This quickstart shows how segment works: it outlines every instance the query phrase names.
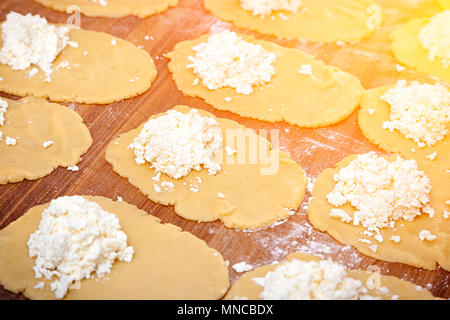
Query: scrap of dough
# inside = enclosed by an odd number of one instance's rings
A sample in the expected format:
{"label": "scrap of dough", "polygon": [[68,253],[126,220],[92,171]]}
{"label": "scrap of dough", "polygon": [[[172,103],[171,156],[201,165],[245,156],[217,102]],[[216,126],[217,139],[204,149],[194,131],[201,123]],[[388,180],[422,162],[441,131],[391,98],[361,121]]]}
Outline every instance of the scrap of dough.
{"label": "scrap of dough", "polygon": [[[215,90],[210,90],[203,85],[201,81],[196,85],[192,84],[197,77],[192,70],[185,67],[190,63],[187,57],[196,55],[192,48],[202,42],[207,41],[209,35],[207,34],[197,39],[178,43],[175,47],[173,52],[168,53],[167,57],[171,60],[168,65],[178,88],[184,93],[190,96],[202,98],[217,109],[230,111],[243,116],[271,122],[285,121],[291,124],[303,127],[320,127],[339,122],[349,116],[359,104],[364,90],[357,78],[335,67],[325,65],[322,61],[317,60],[297,49],[285,48],[267,41],[257,40],[251,36],[238,34],[245,40],[255,44],[259,44],[266,49],[276,54],[277,60],[275,64],[276,72],[270,83],[254,87],[254,92],[249,95],[239,94],[232,88],[228,87]],[[297,71],[303,65],[312,65],[312,75],[302,74]]]}
{"label": "scrap of dough", "polygon": [[[20,96],[31,95],[46,98],[59,102],[74,102],[94,104],[106,104],[136,96],[148,90],[156,77],[157,72],[153,60],[145,51],[138,48],[129,42],[105,33],[78,29],[70,29],[70,40],[78,43],[78,48],[67,46],[56,59],[53,63],[54,69],[64,61],[69,62],[69,68],[59,68],[53,72],[50,83],[44,82],[45,75],[42,71],[30,78],[29,73],[33,66],[25,70],[13,70],[9,66],[0,64],[0,73],[3,79],[0,83],[0,91]],[[116,45],[111,45],[114,38]]]}
{"label": "scrap of dough", "polygon": [[[419,291],[416,289],[417,285],[393,276],[380,275],[380,286],[388,288],[391,294],[381,294],[377,289],[368,289],[368,295],[379,297],[384,300],[388,300],[392,299],[392,295],[397,295],[400,300],[425,300],[436,299],[429,291],[424,289]],[[256,284],[253,280],[255,278],[264,277],[268,272],[272,271],[280,265],[279,263],[256,268],[252,271],[245,274],[239,279],[234,284],[230,289],[224,299],[228,300],[248,298],[250,300],[261,300],[260,295],[264,288]],[[360,270],[348,270],[348,276],[361,281],[365,286],[369,278],[373,277],[374,273]],[[307,262],[312,261],[320,261],[320,257],[299,253],[291,253],[285,261],[300,260]]]}
{"label": "scrap of dough", "polygon": [[[80,157],[88,150],[92,143],[92,139],[88,129],[83,123],[83,119],[75,112],[62,105],[51,103],[43,99],[31,97],[27,97],[19,100],[3,99],[7,101],[8,105],[5,124],[0,129],[3,133],[3,140],[9,136],[17,139],[17,144],[13,146],[6,146],[4,141],[0,141],[0,185],[10,182],[18,182],[25,179],[34,180],[49,174],[59,166],[68,167],[74,165],[80,161]],[[42,147],[45,141],[54,141],[52,145],[46,148]]]}
{"label": "scrap of dough", "polygon": [[[450,135],[448,135],[442,140],[438,141],[435,145],[419,148],[416,142],[411,139],[406,138],[396,130],[392,132],[382,128],[383,121],[389,121],[390,113],[390,104],[380,99],[388,89],[394,86],[387,86],[366,91],[363,97],[358,117],[358,123],[364,135],[372,142],[381,148],[389,152],[398,153],[403,157],[408,159],[412,158],[428,166],[432,166],[444,171],[450,168]],[[436,157],[433,161],[426,157],[436,152]]]}
{"label": "scrap of dough", "polygon": [[[302,5],[298,13],[285,11],[275,12],[270,15],[263,18],[254,15],[240,6],[240,0],[202,0],[206,9],[219,18],[231,22],[239,27],[282,38],[291,39],[306,39],[316,42],[357,41],[371,36],[375,31],[368,28],[367,21],[373,14],[368,8],[376,3],[370,0],[341,0],[337,1],[327,0],[302,0]],[[382,16],[379,16],[380,22],[382,22]]]}
{"label": "scrap of dough", "polygon": [[401,26],[395,29],[392,35],[391,47],[394,54],[398,61],[407,66],[429,75],[435,76],[446,81],[450,81],[450,67],[444,69],[444,65],[438,57],[433,62],[428,58],[429,56],[428,51],[420,45],[417,38],[420,31],[424,26],[430,22],[430,18],[421,18],[412,20]]}
{"label": "scrap of dough", "polygon": [[[125,202],[118,202],[102,197],[85,196],[86,199],[96,202],[109,212],[114,213],[119,218],[122,229],[128,236],[127,244],[134,248],[135,253],[130,263],[117,261],[112,265],[111,273],[101,278],[82,279],[80,289],[70,289],[64,299],[217,299],[223,296],[229,286],[228,271],[224,260],[220,253],[210,247],[202,240],[172,224],[161,224],[159,219]],[[19,219],[0,231],[0,283],[8,290],[16,293],[21,292],[30,299],[54,299],[54,294],[49,287],[50,280],[36,279],[33,271],[34,259],[29,257],[27,242],[31,233],[37,229],[41,219],[41,213],[49,204],[33,207]],[[33,288],[40,280],[46,283],[44,290]]]}
{"label": "scrap of dough", "polygon": [[[308,216],[312,225],[321,231],[326,232],[339,242],[352,246],[365,255],[381,260],[404,263],[417,267],[431,270],[436,268],[436,262],[446,270],[450,270],[450,220],[443,218],[443,212],[446,208],[445,202],[449,197],[450,173],[445,174],[432,167],[424,166],[418,163],[419,170],[424,171],[432,183],[430,206],[435,210],[435,217],[431,219],[426,213],[418,216],[412,221],[399,220],[395,224],[395,229],[386,228],[379,230],[384,240],[381,244],[372,237],[363,236],[363,231],[367,230],[361,226],[355,226],[351,223],[347,224],[336,218],[330,216],[331,209],[336,208],[329,203],[326,196],[332,191],[335,185],[334,176],[340,169],[348,165],[358,155],[352,155],[345,158],[336,164],[336,168],[329,168],[320,173],[314,185],[313,196],[308,209]],[[433,235],[437,235],[437,239],[433,241],[421,241],[418,235],[423,230],[429,230]],[[378,246],[377,252],[370,251],[369,244],[359,241],[359,239],[367,239]],[[351,205],[347,204],[340,207],[352,217],[355,210]],[[394,235],[400,236],[401,240],[398,244],[389,239]],[[388,161],[393,161],[397,156],[386,157]]]}
{"label": "scrap of dough", "polygon": [[45,6],[58,11],[66,12],[67,8],[73,5],[77,6],[84,15],[89,16],[120,17],[130,16],[131,15],[143,18],[166,11],[170,7],[177,5],[178,0],[133,0],[131,5],[129,0],[107,0],[107,5],[103,6],[98,3],[99,1],[96,3],[91,0],[34,0],[37,2]]}
{"label": "scrap of dough", "polygon": [[[149,163],[137,166],[133,151],[127,147],[142,129],[144,124],[135,129],[121,135],[110,143],[106,151],[106,160],[113,165],[113,170],[123,177],[128,179],[131,184],[135,186],[151,200],[166,205],[174,205],[175,212],[183,218],[200,222],[214,221],[219,219],[229,228],[253,229],[267,226],[281,220],[288,218],[291,210],[297,210],[303,199],[307,181],[303,169],[286,153],[276,150],[270,150],[270,143],[250,130],[233,121],[221,118],[216,118],[223,132],[224,146],[237,149],[232,139],[226,139],[226,133],[236,129],[239,137],[250,136],[253,141],[257,141],[260,150],[267,150],[263,154],[275,158],[279,166],[278,171],[274,174],[263,176],[261,170],[268,169],[269,164],[265,164],[260,160],[251,165],[248,160],[240,165],[239,157],[246,159],[256,155],[250,153],[249,143],[245,143],[244,151],[230,156],[224,151],[217,155],[217,161],[222,164],[222,169],[217,175],[208,175],[208,170],[193,171],[183,178],[175,180],[161,173],[160,181],[155,181],[156,172]],[[161,186],[161,192],[155,191],[155,184],[160,186],[163,181],[173,183],[173,190],[166,190]],[[178,106],[173,109],[185,113],[189,112],[190,108],[186,106]],[[207,112],[199,110],[200,114],[204,116],[214,116]],[[197,193],[195,187],[191,190],[192,186],[198,186]]]}

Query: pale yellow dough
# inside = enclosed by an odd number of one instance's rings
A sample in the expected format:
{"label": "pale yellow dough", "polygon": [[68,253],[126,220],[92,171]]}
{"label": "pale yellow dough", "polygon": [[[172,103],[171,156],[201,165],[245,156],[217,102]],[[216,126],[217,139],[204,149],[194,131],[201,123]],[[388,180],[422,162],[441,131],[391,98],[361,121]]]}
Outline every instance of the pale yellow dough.
{"label": "pale yellow dough", "polygon": [[118,17],[122,17],[131,15],[143,18],[166,11],[170,7],[177,5],[178,0],[133,0],[131,4],[129,0],[106,0],[108,4],[105,6],[100,5],[98,0],[96,4],[91,0],[34,0],[37,2],[47,7],[64,12],[72,5],[76,5],[84,15],[91,16]]}
{"label": "pale yellow dough", "polygon": [[[104,197],[85,196],[86,199],[97,202],[105,210],[114,214],[119,218],[121,227],[128,237],[128,245],[133,246],[135,252],[131,263],[117,261],[112,265],[111,273],[99,279],[85,279],[80,282],[80,289],[69,290],[65,299],[218,299],[224,295],[229,285],[228,272],[225,262],[220,253],[210,247],[202,240],[172,224],[161,224],[159,219],[125,202],[116,202]],[[49,280],[36,279],[32,268],[36,259],[29,258],[27,242],[31,233],[38,228],[42,212],[49,204],[34,206],[19,219],[0,231],[0,283],[8,290],[16,293],[21,292],[30,299],[54,299],[54,294],[49,288]],[[44,290],[32,288],[40,281],[46,282]]]}
{"label": "pale yellow dough", "polygon": [[[34,180],[47,175],[59,166],[67,167],[74,165],[80,161],[80,157],[88,150],[92,143],[92,139],[88,129],[83,123],[82,118],[75,112],[62,105],[51,103],[43,99],[27,97],[15,101],[10,99],[2,98],[7,101],[8,107],[5,117],[5,123],[0,129],[3,133],[3,138],[0,142],[0,184],[5,184],[9,182],[18,182],[25,179]],[[15,146],[9,146],[5,145],[6,136],[15,138],[17,142]],[[46,140],[55,142],[47,148],[42,147]]]}
{"label": "pale yellow dough", "polygon": [[[152,201],[166,205],[174,205],[176,213],[186,219],[202,222],[213,221],[220,219],[228,228],[260,228],[289,217],[289,210],[297,210],[303,199],[307,181],[303,170],[288,154],[275,150],[270,150],[269,142],[234,121],[220,118],[216,118],[222,130],[224,137],[224,145],[236,149],[236,145],[231,141],[226,141],[226,130],[235,129],[240,129],[238,135],[242,137],[251,136],[254,141],[258,141],[263,154],[280,158],[276,160],[279,166],[278,171],[272,175],[262,175],[261,169],[271,166],[258,159],[257,163],[252,164],[247,161],[243,164],[238,164],[238,157],[244,157],[249,160],[252,155],[248,142],[241,151],[234,155],[226,155],[225,151],[217,155],[217,161],[223,162],[221,171],[216,175],[208,175],[208,170],[193,171],[183,178],[176,180],[162,174],[159,182],[151,179],[157,174],[149,163],[137,166],[133,150],[126,148],[142,129],[144,124],[135,129],[121,135],[109,144],[106,151],[106,160],[113,165],[114,171],[126,178]],[[175,188],[171,191],[163,190],[159,193],[155,191],[154,185],[161,185],[161,181],[168,181],[173,183]],[[178,106],[173,109],[184,113],[189,112],[190,108],[186,106]],[[190,189],[192,185],[198,186],[199,192],[194,192]],[[199,109],[200,114],[209,116],[213,115]],[[200,176],[201,183],[197,182]],[[220,192],[224,197],[218,196]],[[151,117],[158,117],[162,114]]]}
{"label": "pale yellow dough", "polygon": [[[368,295],[380,298],[384,300],[391,300],[393,295],[397,295],[399,300],[426,300],[435,299],[433,295],[429,291],[425,289],[418,291],[415,284],[402,280],[393,276],[388,276],[380,275],[380,287],[385,287],[389,289],[390,294],[382,294],[376,289],[368,289]],[[254,278],[263,277],[269,272],[276,268],[281,264],[274,264],[257,268],[243,275],[230,289],[224,299],[229,300],[247,298],[250,300],[261,300],[260,295],[264,288],[256,284],[253,280]],[[374,273],[360,270],[348,270],[348,276],[361,281],[366,286],[367,281],[371,282],[369,278],[374,279]],[[301,260],[306,262],[313,261],[320,261],[320,257],[299,253],[293,253],[288,256],[286,261]]]}
{"label": "pale yellow dough", "polygon": [[445,9],[450,9],[450,0],[438,0],[438,3]]}
{"label": "pale yellow dough", "polygon": [[[50,83],[44,82],[45,74],[41,71],[30,79],[29,73],[33,66],[25,70],[12,70],[9,66],[0,64],[0,74],[3,79],[0,83],[0,91],[21,96],[31,95],[46,98],[59,102],[74,102],[96,104],[106,104],[136,96],[148,90],[156,77],[157,73],[153,60],[145,51],[138,48],[129,42],[105,33],[73,28],[70,32],[71,41],[76,41],[80,47],[76,48],[68,46],[61,53],[53,63],[53,70],[63,61],[69,62],[70,69],[60,68],[53,72]],[[111,43],[113,39],[117,42],[114,47]]]}
{"label": "pale yellow dough", "polygon": [[[381,148],[389,152],[397,153],[406,158],[412,158],[428,166],[432,166],[443,171],[450,169],[450,135],[448,135],[442,140],[432,146],[428,146],[421,148],[411,139],[405,138],[402,134],[395,130],[393,132],[382,128],[383,121],[389,121],[390,111],[390,107],[388,103],[379,98],[389,89],[393,86],[388,86],[369,90],[364,95],[361,104],[361,109],[358,116],[358,123],[364,135],[372,142]],[[432,160],[426,157],[436,152],[436,158]],[[369,110],[374,110],[371,116]]]}
{"label": "pale yellow dough", "polygon": [[428,55],[428,51],[419,44],[417,37],[422,27],[429,23],[430,18],[423,18],[412,20],[394,30],[392,37],[391,47],[394,54],[398,61],[409,67],[417,70],[425,74],[435,76],[446,81],[450,81],[450,67],[445,68],[443,63],[438,57],[433,61],[429,60]]}
{"label": "pale yellow dough", "polygon": [[[291,124],[303,127],[317,127],[324,126],[339,122],[350,115],[359,104],[364,90],[357,78],[335,67],[325,65],[322,61],[317,60],[297,49],[285,48],[267,41],[257,40],[254,37],[240,34],[243,39],[252,43],[261,45],[267,50],[276,53],[277,59],[275,65],[276,73],[268,84],[253,87],[254,91],[249,95],[239,94],[232,88],[227,87],[216,90],[210,90],[204,86],[201,79],[197,85],[192,84],[197,77],[192,70],[185,67],[189,64],[188,57],[196,55],[191,47],[208,40],[209,34],[194,40],[181,42],[176,45],[174,51],[166,55],[171,60],[168,66],[178,88],[184,93],[190,96],[202,98],[217,109],[230,111],[245,117],[254,118],[271,122],[285,121]],[[304,64],[312,66],[312,76],[298,73],[298,69]],[[231,102],[225,99],[231,97]]]}
{"label": "pale yellow dough", "polygon": [[[374,238],[363,235],[364,227],[345,223],[338,219],[330,216],[331,209],[335,207],[328,202],[326,197],[333,189],[335,185],[333,177],[341,168],[347,166],[357,155],[353,155],[343,159],[333,168],[326,169],[319,175],[314,185],[313,196],[308,209],[308,217],[314,227],[329,234],[339,242],[352,246],[365,255],[378,259],[393,262],[399,262],[430,270],[436,268],[436,263],[446,270],[450,270],[450,220],[443,217],[444,210],[450,210],[444,202],[450,199],[449,187],[450,181],[450,173],[444,173],[432,167],[424,166],[419,163],[419,168],[430,178],[432,185],[430,206],[435,210],[435,217],[431,219],[426,213],[417,217],[411,222],[400,220],[395,223],[395,229],[381,229],[380,233],[385,241],[379,244]],[[423,230],[428,230],[438,238],[433,241],[421,241],[418,235]],[[369,245],[358,240],[367,239],[378,245],[378,249],[375,253],[369,249]],[[354,209],[349,204],[339,207],[353,217]],[[401,241],[397,244],[390,240],[392,235],[397,235],[401,237]],[[385,158],[391,161],[395,156]]]}
{"label": "pale yellow dough", "polygon": [[[231,22],[239,27],[282,38],[293,39],[305,39],[317,42],[355,41],[369,37],[374,33],[374,30],[369,29],[367,23],[368,19],[373,15],[372,11],[367,11],[369,7],[375,5],[375,2],[370,0],[341,0],[337,1],[329,0],[302,0],[302,6],[298,13],[286,11],[277,11],[263,18],[256,16],[250,11],[244,10],[240,5],[240,0],[202,0],[206,9],[219,18]],[[382,15],[378,15],[379,23],[382,23]],[[380,9],[377,13],[382,14]]]}

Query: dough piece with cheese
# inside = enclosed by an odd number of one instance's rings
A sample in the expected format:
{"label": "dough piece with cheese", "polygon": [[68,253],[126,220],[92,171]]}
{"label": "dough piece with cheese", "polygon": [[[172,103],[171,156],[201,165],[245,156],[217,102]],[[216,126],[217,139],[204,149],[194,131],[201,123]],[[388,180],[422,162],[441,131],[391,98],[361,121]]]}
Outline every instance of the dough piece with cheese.
{"label": "dough piece with cheese", "polygon": [[[178,88],[184,93],[190,96],[202,98],[217,109],[230,111],[243,116],[271,122],[285,121],[290,124],[306,127],[320,127],[339,122],[349,116],[359,104],[364,90],[357,78],[335,67],[325,65],[322,61],[317,60],[297,49],[285,48],[270,42],[258,40],[251,36],[239,34],[242,39],[250,44],[262,46],[266,51],[275,54],[276,60],[274,64],[275,73],[270,80],[253,86],[253,91],[248,94],[237,93],[236,89],[228,86],[217,89],[208,89],[203,82],[194,72],[192,68],[186,68],[192,63],[189,57],[195,56],[194,47],[209,40],[210,35],[204,35],[196,40],[184,41],[177,44],[174,50],[166,56],[171,60],[168,66]],[[248,76],[243,74],[242,79]]]}
{"label": "dough piece with cheese", "polygon": [[[419,163],[418,170],[423,171],[431,182],[431,191],[429,195],[430,200],[429,205],[433,210],[432,218],[424,212],[420,215],[414,217],[412,221],[407,221],[401,218],[395,222],[394,228],[380,228],[379,233],[382,237],[377,237],[375,232],[370,232],[360,224],[355,226],[352,221],[345,223],[344,215],[353,218],[356,209],[348,203],[340,207],[335,207],[328,201],[327,196],[334,190],[336,183],[334,177],[341,169],[348,166],[353,160],[357,159],[357,155],[352,155],[338,162],[335,168],[329,168],[320,173],[314,185],[313,196],[308,209],[308,217],[313,226],[321,231],[326,232],[339,242],[352,246],[365,255],[378,259],[393,262],[399,262],[430,270],[435,269],[437,263],[446,270],[450,270],[450,258],[448,254],[450,246],[450,220],[445,217],[445,210],[449,209],[445,202],[449,199],[448,187],[450,180],[450,173],[444,174],[432,167],[423,166]],[[424,229],[437,237],[433,241],[421,240],[419,236]],[[332,216],[330,214],[334,208],[345,214]],[[392,163],[397,156],[383,157]]]}
{"label": "dough piece with cheese", "polygon": [[[429,291],[424,289],[418,290],[416,285],[407,281],[391,276],[380,275],[375,273],[361,270],[346,270],[346,276],[352,282],[359,281],[361,286],[367,289],[367,295],[375,299],[392,300],[392,299],[409,300],[427,300],[434,299],[433,295]],[[319,263],[324,260],[316,256],[299,253],[291,253],[284,262],[265,266],[257,268],[245,274],[234,283],[225,297],[226,300],[244,299],[253,300],[262,300],[264,287],[260,285],[256,279],[266,277],[268,273],[273,272],[281,266],[298,261],[305,263],[315,262]],[[303,286],[299,287],[298,290],[306,290],[304,284],[309,282],[309,277],[305,275],[301,279]],[[277,283],[276,291],[280,294],[286,294],[281,283]],[[328,278],[331,282],[335,279],[331,273]],[[332,289],[332,287],[327,287],[324,282],[323,290]],[[290,286],[293,280],[284,283]],[[345,287],[339,287],[345,294]],[[323,279],[324,275],[316,275]],[[378,279],[380,287],[376,287]],[[286,276],[284,281],[289,281]],[[289,275],[293,277],[294,273]],[[315,297],[317,300],[321,297]],[[295,294],[291,291],[290,294]],[[323,296],[322,299],[327,299]]]}
{"label": "dough piece with cheese", "polygon": [[[9,182],[18,182],[25,179],[34,180],[50,174],[53,170],[60,166],[65,167],[73,166],[80,161],[80,157],[88,150],[92,143],[92,139],[88,129],[83,122],[82,118],[75,112],[62,105],[51,103],[43,99],[27,97],[19,100],[0,98],[7,102],[8,107],[4,115],[4,124],[0,128],[3,137],[0,141],[0,184],[5,184]],[[7,137],[15,139],[15,145],[7,145]]]}
{"label": "dough piece with cheese", "polygon": [[70,6],[77,6],[80,10],[82,14],[89,16],[100,17],[100,16],[118,18],[116,17],[135,16],[143,18],[166,11],[169,8],[177,5],[178,0],[133,0],[132,4],[126,0],[34,0],[37,2],[45,6],[65,13]]}
{"label": "dough piece with cheese", "polygon": [[[429,75],[435,76],[445,81],[450,81],[450,66],[440,57],[434,57],[432,53],[430,60],[430,52],[422,45],[432,40],[433,45],[426,45],[431,48],[441,41],[443,49],[443,53],[447,52],[447,60],[449,49],[449,33],[450,23],[446,17],[442,26],[437,27],[436,31],[423,33],[423,36],[426,41],[421,43],[419,36],[424,27],[428,26],[435,16],[431,18],[414,19],[410,21],[394,30],[392,37],[391,47],[394,54],[398,61],[407,66]],[[437,15],[449,15],[450,11],[448,10]]]}
{"label": "dough piece with cheese", "polygon": [[[304,196],[306,184],[306,177],[302,168],[287,154],[276,149],[272,150],[268,141],[234,121],[214,117],[222,130],[223,144],[216,158],[221,164],[221,170],[214,175],[208,174],[208,169],[192,170],[188,175],[176,180],[165,174],[157,174],[151,163],[137,164],[133,150],[128,147],[142,130],[145,124],[121,135],[110,143],[106,151],[106,160],[111,163],[115,172],[127,179],[151,200],[166,205],[173,205],[176,213],[186,219],[202,222],[214,221],[220,219],[228,228],[252,229],[264,227],[289,217],[292,212],[298,209]],[[186,106],[176,106],[173,110],[187,114],[191,109]],[[213,117],[210,113],[200,110],[200,115]],[[174,151],[173,157],[181,156]],[[164,115],[160,114],[152,117],[151,119]]]}
{"label": "dough piece with cheese", "polygon": [[[224,260],[219,252],[207,246],[205,242],[187,232],[183,232],[179,227],[169,224],[162,224],[159,219],[125,202],[116,202],[104,197],[85,196],[86,199],[98,203],[103,209],[117,216],[123,231],[127,236],[127,244],[133,247],[134,253],[131,263],[116,261],[112,266],[110,273],[99,279],[95,276],[80,281],[78,289],[69,289],[65,299],[171,299],[219,299],[229,287],[228,271]],[[16,293],[21,292],[30,299],[54,299],[54,294],[49,288],[49,281],[44,279],[36,279],[33,267],[35,259],[29,257],[27,242],[31,234],[38,228],[41,218],[41,214],[48,204],[33,207],[20,218],[0,231],[0,283],[8,290]],[[42,280],[45,284],[44,289],[34,288]]]}
{"label": "dough piece with cheese", "polygon": [[221,19],[232,22],[236,26],[266,34],[289,39],[306,39],[316,42],[356,41],[365,38],[370,37],[381,24],[383,19],[381,9],[371,0],[342,0],[338,1],[326,0],[302,0],[299,9],[294,11],[276,10],[264,17],[242,7],[240,2],[251,2],[251,0],[203,0],[204,7],[214,15]]}
{"label": "dough piece with cheese", "polygon": [[[390,104],[382,99],[387,91],[396,86],[386,86],[366,91],[363,97],[358,117],[358,123],[364,135],[372,142],[381,148],[389,152],[398,153],[404,157],[414,159],[428,166],[432,166],[444,171],[450,169],[450,134],[446,134],[443,138],[432,145],[427,145],[420,147],[414,140],[407,138],[397,130],[391,131],[387,129],[383,129],[383,123],[389,121],[391,109]],[[439,107],[449,109],[448,101],[447,104]],[[439,120],[443,121],[446,118],[441,116]],[[446,130],[450,129],[448,122]]]}
{"label": "dough piece with cheese", "polygon": [[[138,48],[129,42],[105,33],[71,28],[68,34],[69,38],[69,43],[57,56],[51,65],[52,73],[49,81],[48,75],[34,65],[30,66],[24,70],[14,69],[7,64],[0,64],[0,74],[2,78],[0,82],[0,91],[20,96],[31,95],[44,98],[59,102],[74,102],[96,104],[106,104],[136,96],[148,90],[156,77],[157,72],[153,60],[145,51]],[[44,41],[40,42],[45,46],[50,44]],[[0,38],[0,49],[3,42]],[[40,51],[45,53],[45,48]],[[32,28],[31,24],[27,27]]]}

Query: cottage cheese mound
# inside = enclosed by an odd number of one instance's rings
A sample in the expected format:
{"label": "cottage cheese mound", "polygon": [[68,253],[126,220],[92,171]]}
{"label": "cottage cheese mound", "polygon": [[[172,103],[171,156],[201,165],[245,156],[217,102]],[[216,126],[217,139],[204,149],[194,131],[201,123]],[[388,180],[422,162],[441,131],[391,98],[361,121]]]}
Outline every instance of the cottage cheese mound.
{"label": "cottage cheese mound", "polygon": [[135,250],[127,244],[127,235],[122,231],[117,216],[102,209],[101,206],[80,196],[65,196],[51,201],[49,207],[42,212],[42,217],[38,230],[31,234],[27,243],[30,257],[36,259],[34,267],[35,277],[39,279],[43,277],[52,281],[49,288],[55,292],[55,297],[60,300],[65,296],[68,290],[80,280],[93,277],[93,272],[100,278],[109,273],[116,259],[127,262],[131,261]]}
{"label": "cottage cheese mound", "polygon": [[305,262],[300,260],[291,260],[293,261],[284,263],[272,271],[267,273],[264,277],[253,279],[256,284],[265,288],[259,296],[266,300],[347,300],[374,299],[374,297],[369,296],[367,288],[358,280],[347,276],[345,267],[330,260],[326,260]]}
{"label": "cottage cheese mound", "polygon": [[3,45],[0,51],[0,63],[8,65],[14,70],[24,70],[33,65],[37,66],[49,77],[52,73],[52,63],[58,55],[67,45],[69,41],[68,28],[64,26],[59,27],[49,24],[46,19],[39,16],[30,14],[24,15],[14,12],[10,12],[1,26],[2,32],[2,39]]}
{"label": "cottage cheese mound", "polygon": [[150,119],[145,125],[140,133],[128,147],[134,150],[136,164],[141,165],[149,162],[152,168],[173,178],[178,179],[190,173],[193,169],[199,171],[203,167],[209,170],[209,174],[217,174],[221,169],[220,164],[213,159],[221,151],[223,142],[222,131],[217,121],[212,117],[202,116],[197,110],[193,109],[188,113],[184,113],[174,110],[170,110],[165,114],[154,119]]}
{"label": "cottage cheese mound", "polygon": [[187,57],[190,63],[186,68],[192,68],[194,73],[201,79],[206,87],[211,90],[216,90],[225,87],[235,88],[236,92],[247,95],[252,94],[254,85],[261,85],[270,81],[272,77],[276,72],[274,65],[276,61],[276,56],[274,53],[264,49],[261,45],[249,43],[233,32],[227,30],[219,33],[212,34],[207,41],[199,44],[192,49],[196,52],[196,55]]}
{"label": "cottage cheese mound", "polygon": [[432,208],[428,204],[430,200],[431,182],[424,172],[419,171],[415,160],[405,160],[399,156],[391,162],[382,157],[378,156],[373,151],[365,154],[360,155],[347,166],[341,169],[334,177],[336,184],[332,192],[327,195],[328,202],[337,207],[349,203],[356,209],[353,218],[353,225],[361,225],[370,231],[378,233],[381,228],[393,228],[396,221],[400,219],[411,221],[423,212],[431,212]]}
{"label": "cottage cheese mound", "polygon": [[288,11],[294,13],[298,13],[303,3],[299,0],[240,0],[241,7],[245,10],[251,11],[253,15],[263,17],[271,15],[275,11],[283,11],[281,10]]}
{"label": "cottage cheese mound", "polygon": [[408,85],[405,80],[398,81],[397,85],[389,90],[380,98],[390,104],[390,120],[383,123],[383,129],[387,129],[391,131],[397,130],[405,137],[409,139],[413,139],[420,147],[431,146],[441,140],[449,133],[448,128],[450,120],[450,95],[448,89],[444,86],[438,83],[434,85],[428,84],[421,84],[415,81]]}
{"label": "cottage cheese mound", "polygon": [[445,68],[448,68],[450,64],[450,10],[447,10],[433,16],[430,20],[430,22],[421,29],[418,35],[418,41],[421,46],[428,51],[429,56],[429,60],[434,61],[436,58],[441,60]]}

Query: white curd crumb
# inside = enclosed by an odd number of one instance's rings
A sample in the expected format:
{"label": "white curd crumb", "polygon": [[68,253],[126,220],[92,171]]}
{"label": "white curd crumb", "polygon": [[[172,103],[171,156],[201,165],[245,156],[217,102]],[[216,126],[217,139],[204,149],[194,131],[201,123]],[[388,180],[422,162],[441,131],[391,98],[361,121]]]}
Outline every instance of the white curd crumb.
{"label": "white curd crumb", "polygon": [[426,156],[426,158],[431,159],[429,160],[434,160],[437,156],[437,152],[436,151]]}
{"label": "white curd crumb", "polygon": [[43,148],[45,149],[49,147],[54,144],[54,141],[50,140],[46,141],[45,140],[42,144]]}
{"label": "white curd crumb", "polygon": [[237,273],[240,273],[249,271],[253,269],[253,266],[248,264],[244,261],[242,261],[242,262],[234,264],[232,267]]}
{"label": "white curd crumb", "polygon": [[419,239],[422,241],[426,241],[424,240],[431,241],[432,241],[436,239],[438,237],[434,235],[428,230],[422,230],[419,234]]}
{"label": "white curd crumb", "polygon": [[7,136],[5,140],[5,144],[8,146],[15,146],[17,144],[17,140],[14,138]]}

